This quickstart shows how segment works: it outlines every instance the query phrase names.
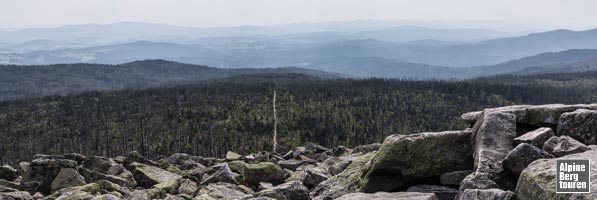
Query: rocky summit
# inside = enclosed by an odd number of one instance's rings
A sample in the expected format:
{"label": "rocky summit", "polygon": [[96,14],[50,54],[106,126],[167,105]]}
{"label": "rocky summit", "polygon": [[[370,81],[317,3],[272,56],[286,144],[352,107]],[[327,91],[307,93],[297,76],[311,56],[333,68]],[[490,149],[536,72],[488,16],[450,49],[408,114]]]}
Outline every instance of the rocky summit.
{"label": "rocky summit", "polygon": [[[136,199],[206,200],[217,199],[266,200],[270,199],[291,200],[365,199],[462,200],[473,200],[597,199],[597,192],[577,194],[555,192],[556,159],[584,159],[597,160],[597,113],[597,104],[573,105],[552,104],[539,106],[521,105],[487,109],[463,114],[461,118],[470,124],[469,129],[411,134],[397,134],[387,137],[383,143],[359,146],[352,149],[342,146],[330,148],[312,144],[292,149],[277,145],[277,152],[262,152],[244,155],[229,151],[224,158],[210,158],[180,153],[154,160],[149,159],[136,152],[114,158],[78,154],[56,155],[34,155],[32,160],[13,166],[0,166],[0,200],[57,199],[65,200],[76,199]],[[590,168],[592,185],[597,185],[597,166],[593,164]]]}

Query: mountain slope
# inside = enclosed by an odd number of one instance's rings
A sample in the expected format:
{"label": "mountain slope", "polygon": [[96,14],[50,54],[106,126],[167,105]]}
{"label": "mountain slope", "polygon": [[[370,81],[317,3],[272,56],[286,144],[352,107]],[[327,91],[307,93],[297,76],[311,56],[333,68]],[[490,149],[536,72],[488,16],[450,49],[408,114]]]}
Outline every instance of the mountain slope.
{"label": "mountain slope", "polygon": [[113,90],[131,88],[143,88],[179,84],[192,83],[197,81],[215,79],[245,74],[272,73],[276,74],[297,73],[318,77],[328,78],[337,76],[337,74],[327,73],[319,71],[296,68],[256,69],[224,69],[159,60],[146,60],[116,65],[94,64],[65,64],[41,66],[28,66],[0,65],[0,100],[51,95],[63,95],[71,93],[94,90]]}

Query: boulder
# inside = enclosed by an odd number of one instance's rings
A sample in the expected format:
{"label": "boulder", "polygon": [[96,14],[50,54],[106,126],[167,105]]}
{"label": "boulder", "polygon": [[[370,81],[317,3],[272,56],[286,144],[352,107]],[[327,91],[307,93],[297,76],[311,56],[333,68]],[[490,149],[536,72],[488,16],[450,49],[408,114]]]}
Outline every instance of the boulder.
{"label": "boulder", "polygon": [[181,153],[174,153],[174,154],[167,158],[161,161],[161,163],[168,164],[172,164],[181,166],[185,165],[185,162],[189,161],[190,156],[189,154]]}
{"label": "boulder", "polygon": [[440,200],[454,200],[454,199],[458,192],[458,190],[450,187],[435,185],[416,185],[409,187],[406,191],[406,192],[410,192],[429,193],[433,193]]}
{"label": "boulder", "polygon": [[114,161],[113,159],[99,156],[93,156],[83,162],[83,167],[88,169],[94,171],[105,174],[113,175],[117,175],[123,172],[124,168],[122,165]]}
{"label": "boulder", "polygon": [[81,186],[64,188],[57,191],[46,197],[45,199],[52,199],[69,200],[88,199],[92,199],[94,196],[94,194],[99,193],[102,189],[99,184],[95,183],[91,183],[86,185]]}
{"label": "boulder", "polygon": [[461,119],[470,124],[474,124],[482,113],[484,111],[473,111],[475,112],[471,112],[465,113],[461,115]]}
{"label": "boulder", "polygon": [[286,169],[288,169],[294,171],[300,166],[304,163],[300,160],[294,159],[290,159],[288,160],[279,161],[278,164],[281,168]]}
{"label": "boulder", "polygon": [[137,151],[133,151],[128,153],[126,159],[125,158],[125,163],[132,163],[134,162],[143,164],[147,165],[156,166],[159,165],[153,161],[147,159],[138,152]]}
{"label": "boulder", "polygon": [[112,194],[104,194],[102,195],[96,196],[91,199],[92,200],[118,200],[122,199]]}
{"label": "boulder", "polygon": [[536,160],[544,158],[554,158],[554,156],[536,147],[526,143],[521,143],[512,150],[506,157],[502,163],[503,167],[514,173],[517,178],[523,170],[531,163]]}
{"label": "boulder", "polygon": [[391,191],[395,191],[399,189],[405,189],[418,180],[435,177],[447,172],[462,170],[472,169],[472,150],[470,140],[471,132],[467,131],[446,131],[448,132],[427,133],[423,133],[408,135],[392,135],[386,138],[376,155],[368,166],[361,178],[360,185],[361,192]]}
{"label": "boulder", "polygon": [[15,180],[18,176],[17,170],[8,165],[2,165],[4,166],[0,166],[0,179],[2,179],[6,180],[11,181]]}
{"label": "boulder", "polygon": [[131,180],[127,180],[123,178],[116,176],[101,173],[84,168],[79,168],[78,172],[82,175],[87,182],[95,182],[101,180],[106,180],[117,184],[123,186],[127,186],[132,187],[136,186],[136,182],[131,177]]}
{"label": "boulder", "polygon": [[439,200],[434,194],[430,193],[407,192],[397,192],[393,193],[381,192],[371,194],[363,193],[354,193],[343,195],[335,200]]}
{"label": "boulder", "polygon": [[254,198],[250,198],[246,200],[275,200],[277,199],[266,197],[256,197]]}
{"label": "boulder", "polygon": [[116,192],[120,194],[124,194],[129,192],[129,190],[127,187],[123,187],[121,186],[106,180],[100,180],[95,183],[99,186],[99,187],[101,190],[111,192]]}
{"label": "boulder", "polygon": [[584,152],[585,151],[591,149],[582,143],[574,139],[567,136],[559,136],[561,137],[554,136],[545,142],[542,150],[553,155],[557,157],[561,157],[567,155]]}
{"label": "boulder", "polygon": [[192,195],[198,188],[198,187],[197,183],[189,179],[184,179],[180,182],[178,190],[179,195],[180,194],[187,194]]}
{"label": "boulder", "polygon": [[310,189],[314,188],[316,186],[321,182],[326,180],[330,178],[331,175],[329,174],[324,170],[319,168],[313,167],[312,168],[308,168],[304,170],[306,172],[302,175],[301,180],[301,182]]}
{"label": "boulder", "polygon": [[[556,163],[558,159],[539,159],[530,164],[521,174],[518,181],[515,192],[519,200],[550,199],[550,200],[579,199],[597,199],[597,194],[593,188],[591,193],[556,193],[555,186],[556,188]],[[597,160],[597,149],[593,149],[585,152],[563,156],[559,159],[566,159],[570,160],[581,159],[588,159],[592,161]],[[590,185],[594,188],[597,183],[597,165],[591,163],[590,169],[591,179]]]}
{"label": "boulder", "polygon": [[[8,181],[4,179],[0,179],[0,188],[5,188],[4,189],[4,190],[8,190],[12,189],[12,191],[19,189],[19,186],[20,184],[16,182]],[[6,192],[8,191],[3,191],[0,189],[0,192]]]}
{"label": "boulder", "polygon": [[558,136],[565,135],[575,139],[587,145],[593,145],[597,144],[597,111],[593,110],[581,109],[571,112],[563,113],[560,118],[557,128],[558,132],[557,131]]}
{"label": "boulder", "polygon": [[20,191],[16,191],[14,192],[10,192],[0,193],[0,199],[5,200],[34,200],[34,199],[28,192]]}
{"label": "boulder", "polygon": [[290,150],[291,152],[291,148],[278,144],[276,144],[275,147],[275,153],[282,155],[283,155],[289,152]]}
{"label": "boulder", "polygon": [[466,177],[460,184],[459,195],[466,189],[480,189],[503,188],[513,188],[515,178],[510,175],[508,171],[504,170],[501,162],[514,147],[512,143],[517,134],[516,131],[516,123],[517,115],[501,112],[490,111],[486,110],[478,120],[473,128],[472,141],[474,145],[473,149],[474,167],[474,172]]}
{"label": "boulder", "polygon": [[301,182],[297,181],[289,182],[267,189],[260,191],[254,194],[255,197],[267,197],[276,199],[289,200],[310,200],[309,191]]}
{"label": "boulder", "polygon": [[463,170],[461,171],[457,171],[445,173],[441,175],[440,176],[440,183],[443,185],[459,185],[465,177],[474,172],[471,170]]}
{"label": "boulder", "polygon": [[238,160],[236,161],[234,161],[228,162],[228,166],[229,166],[231,171],[235,173],[242,174],[244,173],[244,169],[246,168],[247,163],[243,162],[245,161]]}
{"label": "boulder", "polygon": [[366,154],[350,154],[339,157],[343,162],[345,161],[351,163],[341,173],[337,174],[322,182],[313,188],[310,194],[311,197],[316,200],[330,199],[334,199],[339,197],[345,194],[352,193],[356,192],[359,181],[365,168],[367,163],[371,161],[375,154],[371,152]]}
{"label": "boulder", "polygon": [[516,194],[510,191],[505,191],[500,189],[466,189],[462,194],[458,200],[516,200]]}
{"label": "boulder", "polygon": [[371,144],[363,145],[355,147],[351,153],[367,153],[371,152],[376,151],[381,147],[381,144],[379,143],[375,143]]}
{"label": "boulder", "polygon": [[51,184],[51,191],[55,191],[63,188],[79,186],[85,185],[85,181],[83,177],[78,173],[76,169],[70,168],[62,168],[56,177]]}
{"label": "boulder", "polygon": [[218,164],[222,162],[223,161],[215,158],[209,157],[194,156],[190,156],[189,159],[202,165],[208,167],[210,167],[214,165]]}
{"label": "boulder", "polygon": [[172,173],[157,167],[143,164],[134,162],[129,165],[134,169],[132,171],[135,179],[138,185],[145,188],[150,188],[158,184],[173,184],[178,182],[182,178],[180,175]]}
{"label": "boulder", "polygon": [[237,153],[230,151],[228,151],[225,156],[225,159],[228,161],[240,160],[244,157],[243,156]]}
{"label": "boulder", "polygon": [[41,183],[37,181],[30,181],[26,182],[21,182],[20,187],[19,185],[19,190],[24,191],[26,191],[30,193],[35,193],[39,190]]}
{"label": "boulder", "polygon": [[153,188],[154,189],[149,189],[137,190],[126,194],[123,198],[123,200],[146,200],[159,199],[163,199],[167,196],[164,190]]}
{"label": "boulder", "polygon": [[227,163],[223,163],[223,165],[216,171],[200,183],[202,185],[206,185],[212,183],[222,182],[227,183],[235,183],[234,176]]}
{"label": "boulder", "polygon": [[194,199],[203,200],[217,199],[228,200],[248,198],[252,196],[242,191],[239,187],[233,184],[227,183],[211,183],[206,186],[202,187],[198,190],[196,195]]}
{"label": "boulder", "polygon": [[259,185],[257,189],[257,191],[260,191],[272,188],[275,187],[270,183],[266,183],[263,182],[259,183]]}
{"label": "boulder", "polygon": [[299,155],[298,157],[301,162],[305,164],[317,164],[318,162],[317,160],[313,159],[310,157],[303,155]]}
{"label": "boulder", "polygon": [[341,145],[337,147],[332,150],[332,155],[337,157],[340,156],[341,156],[347,152],[347,148],[344,146]]}
{"label": "boulder", "polygon": [[30,164],[26,163],[21,163],[20,168],[21,172],[19,172],[23,178],[22,182],[37,182],[39,187],[37,188],[41,193],[49,194],[51,190],[51,184],[54,180],[62,168],[77,168],[77,162],[72,160],[62,159],[49,159],[39,158],[33,160]]}
{"label": "boulder", "polygon": [[[284,181],[284,182],[299,181],[300,181],[301,178],[305,172],[303,171],[305,170],[299,170],[291,172],[289,176],[285,175],[286,176],[287,176],[285,180]],[[286,173],[288,173],[287,170]]]}
{"label": "boulder", "polygon": [[306,147],[298,147],[293,151],[292,156],[292,158],[297,158],[298,156],[303,154],[303,153],[307,151]]}
{"label": "boulder", "polygon": [[313,151],[317,153],[328,152],[326,151],[331,151],[331,149],[329,149],[320,145],[315,144],[311,143],[306,146],[307,151],[308,150]]}
{"label": "boulder", "polygon": [[285,174],[283,170],[277,165],[273,163],[269,162],[263,162],[255,164],[247,164],[243,174],[246,182],[252,187],[256,188],[260,182],[266,182],[271,183],[275,185],[283,182]]}
{"label": "boulder", "polygon": [[570,112],[574,111],[578,109],[596,109],[591,105],[582,104],[574,105],[552,104],[545,105],[540,105],[536,106],[528,105],[519,105],[509,106],[494,108],[489,108],[484,110],[483,112],[481,111],[466,113],[461,116],[462,119],[470,123],[472,123],[483,117],[483,113],[490,112],[498,112],[512,114],[516,116],[516,121],[519,123],[525,124],[533,126],[553,126],[557,125],[560,117],[563,113]]}
{"label": "boulder", "polygon": [[542,148],[544,143],[549,139],[555,135],[554,131],[550,128],[542,127],[524,134],[514,139],[515,144],[526,143],[530,144],[539,148]]}

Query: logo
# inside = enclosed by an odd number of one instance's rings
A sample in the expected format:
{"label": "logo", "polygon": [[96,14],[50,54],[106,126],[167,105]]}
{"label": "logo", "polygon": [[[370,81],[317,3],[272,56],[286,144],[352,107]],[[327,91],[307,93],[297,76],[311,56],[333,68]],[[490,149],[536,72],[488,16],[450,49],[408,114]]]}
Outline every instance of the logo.
{"label": "logo", "polygon": [[556,193],[590,193],[590,160],[557,160],[557,164]]}

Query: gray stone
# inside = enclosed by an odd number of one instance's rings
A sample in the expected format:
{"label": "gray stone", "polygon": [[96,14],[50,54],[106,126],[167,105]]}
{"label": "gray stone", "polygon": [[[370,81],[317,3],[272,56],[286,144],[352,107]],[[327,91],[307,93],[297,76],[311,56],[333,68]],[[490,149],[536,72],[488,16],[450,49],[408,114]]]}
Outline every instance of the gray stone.
{"label": "gray stone", "polygon": [[174,153],[174,154],[167,158],[162,161],[161,163],[167,163],[181,166],[185,164],[185,162],[189,160],[190,156],[189,154],[181,153]]}
{"label": "gray stone", "polygon": [[201,187],[194,199],[203,200],[217,199],[226,200],[233,200],[238,199],[251,198],[251,195],[241,191],[239,187],[233,184],[227,183],[211,183],[206,186]]}
{"label": "gray stone", "polygon": [[341,156],[345,153],[347,152],[347,148],[346,147],[341,145],[342,146],[339,146],[335,148],[332,150],[333,156]]}
{"label": "gray stone", "polygon": [[320,145],[311,143],[306,146],[306,149],[313,151],[317,153],[319,153],[331,151],[331,149],[329,149]]}
{"label": "gray stone", "polygon": [[440,200],[454,200],[458,192],[458,190],[450,187],[434,185],[418,185],[410,187],[406,191],[406,192],[410,192],[429,193],[433,193]]}
{"label": "gray stone", "polygon": [[554,156],[536,147],[526,143],[521,143],[510,152],[506,157],[503,162],[503,167],[514,173],[517,178],[523,170],[531,163],[536,160],[544,158],[554,158]]}
{"label": "gray stone", "polygon": [[33,200],[33,197],[27,192],[21,191],[17,191],[15,192],[10,192],[0,193],[0,199],[5,200]]}
{"label": "gray stone", "polygon": [[257,191],[260,191],[272,188],[275,187],[270,183],[266,183],[263,182],[259,183],[259,185],[257,189]]}
{"label": "gray stone", "polygon": [[542,127],[524,134],[514,139],[515,144],[526,143],[530,144],[539,148],[542,148],[544,143],[550,138],[554,136],[556,136],[555,135],[554,131],[550,128]]}
{"label": "gray stone", "polygon": [[[597,165],[591,163],[590,170],[591,177],[590,179],[591,183],[589,184],[593,187],[591,193],[556,193],[555,186],[556,188],[556,171],[557,167],[556,165],[557,159],[540,159],[530,164],[521,174],[518,181],[515,193],[516,193],[519,200],[533,200],[537,199],[542,200],[542,199],[557,200],[582,199],[597,199],[597,193],[594,191],[597,184]],[[597,160],[597,149],[594,149],[580,153],[564,156],[558,159],[587,159],[593,161]]]}
{"label": "gray stone", "polygon": [[246,182],[255,189],[260,182],[266,182],[271,183],[275,185],[283,182],[285,174],[283,170],[277,165],[273,163],[269,162],[263,162],[255,164],[247,164],[244,173],[245,182]]}
{"label": "gray stone", "polygon": [[439,200],[434,194],[430,193],[408,192],[397,192],[393,193],[381,192],[371,194],[365,193],[354,193],[343,195],[335,200]]}
{"label": "gray stone", "polygon": [[470,139],[471,132],[467,131],[446,131],[448,132],[427,133],[423,133],[408,135],[392,135],[386,138],[376,155],[368,166],[363,175],[359,184],[361,192],[391,191],[395,191],[402,188],[405,189],[418,180],[438,176],[447,172],[472,169],[472,151]]}
{"label": "gray stone", "polygon": [[557,125],[561,115],[564,113],[574,111],[578,109],[591,109],[590,105],[579,104],[577,105],[550,104],[549,104],[547,105],[532,106],[527,109],[527,115],[524,119],[519,121],[527,124],[534,125]]}
{"label": "gray stone", "polygon": [[545,142],[542,150],[553,155],[557,157],[559,157],[572,154],[579,153],[589,150],[590,148],[578,141],[574,140],[574,139],[567,136],[559,136],[561,137],[554,136]]}
{"label": "gray stone", "polygon": [[237,153],[230,151],[229,150],[226,154],[225,158],[229,161],[240,160],[244,157],[243,156]]}
{"label": "gray stone", "polygon": [[371,152],[376,151],[381,147],[381,144],[379,143],[375,143],[371,144],[363,145],[355,147],[351,153],[367,153]]}
{"label": "gray stone", "polygon": [[4,166],[0,166],[0,179],[2,179],[6,180],[11,181],[15,180],[18,176],[17,170],[8,165],[2,165]]}
{"label": "gray stone", "polygon": [[171,188],[173,186],[177,185],[178,181],[182,178],[182,176],[170,172],[157,167],[152,166],[134,162],[130,164],[133,169],[133,174],[139,186],[146,188],[150,188],[161,183],[160,187],[167,187]]}
{"label": "gray stone", "polygon": [[101,180],[107,180],[122,186],[126,186],[133,187],[136,185],[136,181],[135,183],[133,178],[132,181],[130,181],[120,177],[101,173],[84,168],[79,168],[79,174],[81,174],[87,182],[95,182]]}
{"label": "gray stone", "polygon": [[558,125],[558,136],[566,135],[587,145],[593,145],[597,144],[597,111],[584,109],[580,109],[572,112],[563,113],[560,118]]}
{"label": "gray stone", "polygon": [[179,195],[180,194],[187,194],[192,195],[198,188],[198,187],[197,183],[189,179],[184,179],[180,182],[178,190]]}
{"label": "gray stone", "polygon": [[510,191],[505,191],[500,189],[466,189],[462,194],[458,200],[516,200],[516,194]]}
{"label": "gray stone", "polygon": [[70,168],[62,168],[54,180],[51,184],[51,191],[55,191],[64,188],[85,185],[85,181],[83,177],[78,173],[76,169]]}
{"label": "gray stone", "polygon": [[255,197],[267,197],[276,199],[291,200],[310,200],[309,191],[301,182],[297,181],[288,182],[262,191],[260,191],[254,194]]}
{"label": "gray stone", "polygon": [[320,183],[314,188],[310,194],[311,197],[316,200],[330,199],[334,199],[345,194],[352,193],[356,192],[359,180],[368,162],[374,157],[375,153],[370,153],[366,154],[350,154],[339,157],[343,162],[351,163],[340,173],[335,175],[324,181]]}
{"label": "gray stone", "polygon": [[30,164],[22,163],[19,168],[20,168],[21,172],[19,172],[23,178],[22,182],[38,182],[39,184],[37,189],[41,192],[46,194],[50,193],[51,189],[51,184],[54,180],[62,168],[73,168],[73,169],[77,167],[77,162],[72,160],[62,159],[49,159],[39,158],[33,160]]}
{"label": "gray stone", "polygon": [[465,189],[480,189],[503,188],[509,188],[514,186],[514,177],[510,177],[504,169],[502,165],[503,160],[514,147],[511,143],[516,136],[516,121],[517,115],[507,113],[490,111],[486,110],[473,128],[472,140],[474,144],[474,151],[473,155],[474,161],[474,173],[470,174],[461,182],[459,190],[459,197]]}
{"label": "gray stone", "polygon": [[122,199],[112,194],[104,194],[102,195],[96,196],[91,199],[92,200],[118,200]]}
{"label": "gray stone", "polygon": [[474,171],[470,170],[464,170],[460,171],[457,171],[445,173],[441,175],[440,176],[440,183],[444,185],[459,185],[465,177],[472,173]]}
{"label": "gray stone", "polygon": [[321,182],[326,180],[330,178],[331,175],[326,172],[325,170],[319,168],[311,167],[313,168],[308,168],[304,170],[306,172],[302,175],[301,180],[304,184],[306,186],[311,189],[318,185]]}
{"label": "gray stone", "polygon": [[474,124],[482,113],[484,111],[473,111],[475,112],[471,112],[465,113],[461,115],[461,119],[470,124]]}
{"label": "gray stone", "polygon": [[217,171],[213,173],[199,184],[204,185],[206,185],[212,183],[222,182],[227,183],[236,183],[234,179],[234,176],[227,163],[223,163],[223,164]]}
{"label": "gray stone", "polygon": [[286,169],[288,169],[294,171],[300,166],[304,163],[300,160],[292,159],[290,159],[288,160],[279,161],[278,164],[281,168]]}

